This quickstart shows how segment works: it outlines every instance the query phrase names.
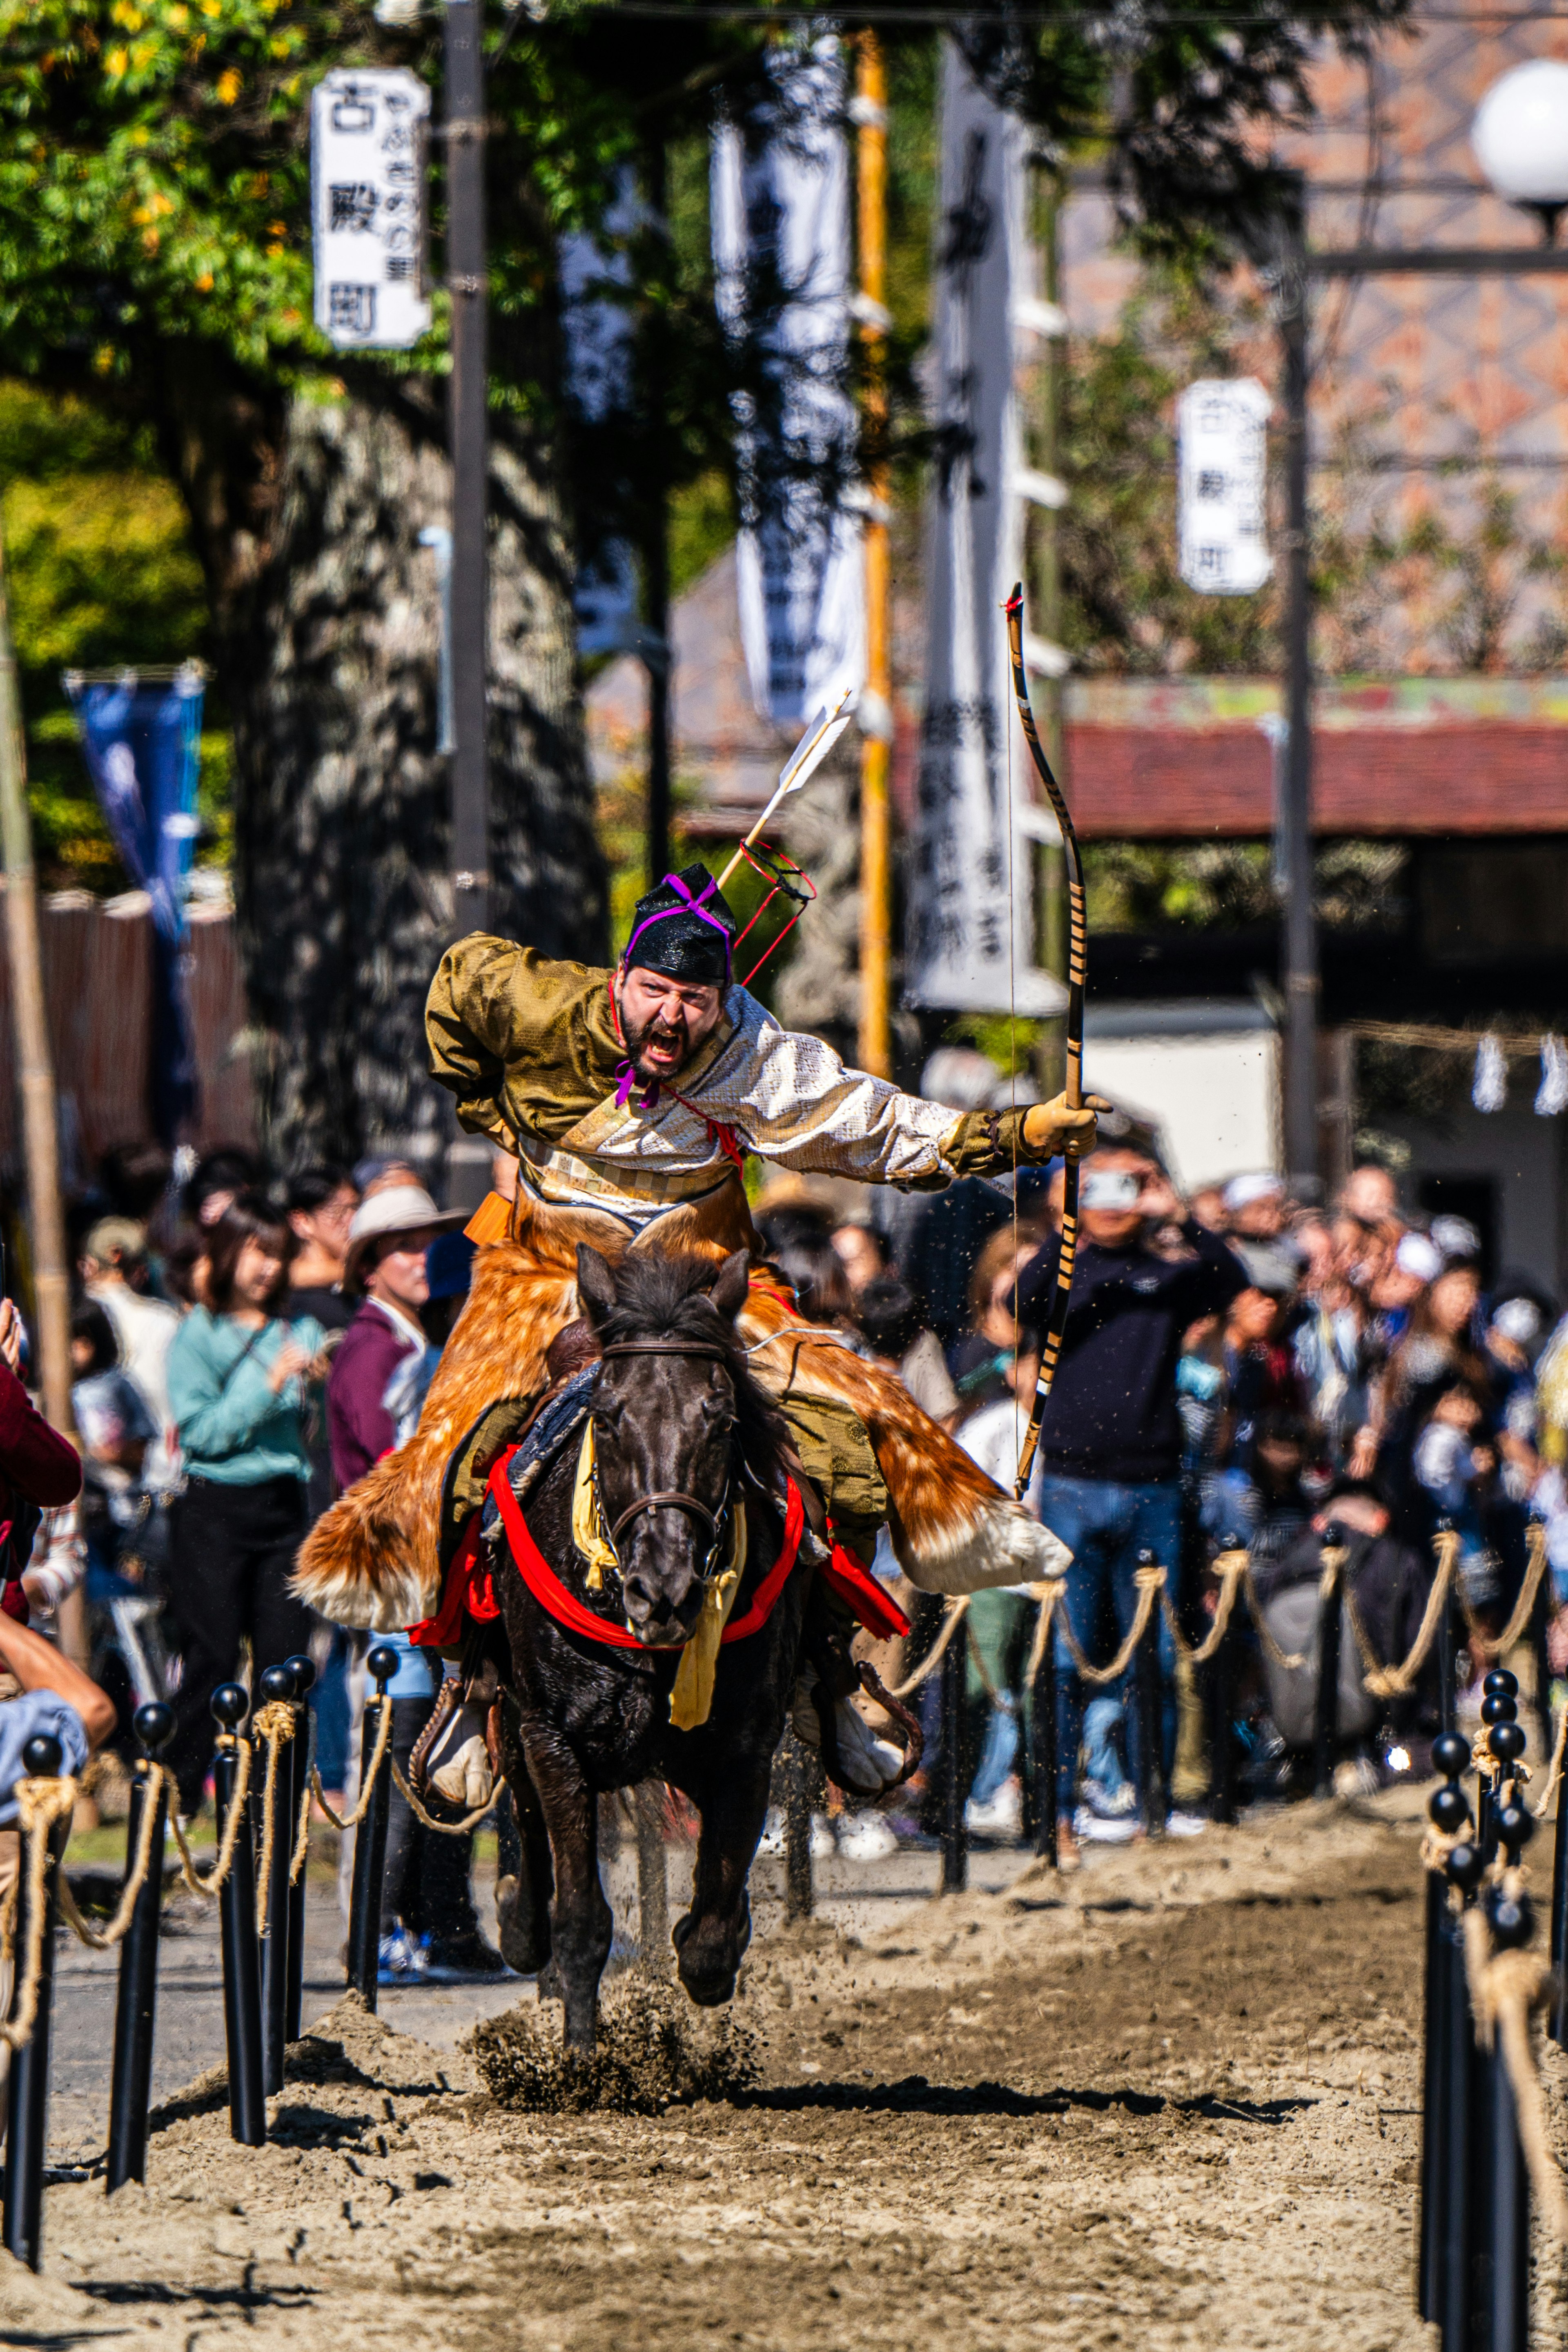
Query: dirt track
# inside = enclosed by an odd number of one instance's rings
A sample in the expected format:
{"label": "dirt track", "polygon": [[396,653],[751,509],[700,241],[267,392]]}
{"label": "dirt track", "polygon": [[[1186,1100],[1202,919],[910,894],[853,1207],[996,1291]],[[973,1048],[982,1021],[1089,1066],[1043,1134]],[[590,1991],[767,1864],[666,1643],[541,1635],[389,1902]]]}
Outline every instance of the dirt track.
{"label": "dirt track", "polygon": [[[1305,1809],[1191,1843],[1117,1853],[1071,1883],[1029,1875],[1011,1894],[928,1904],[860,1946],[813,1926],[754,1946],[737,2010],[761,2043],[762,2080],[741,2104],[677,2108],[658,2116],[521,2115],[496,2108],[467,2063],[341,2010],[304,2045],[267,2149],[237,2151],[211,2094],[156,2133],[148,2187],[106,2202],[100,2182],[50,2189],[46,2278],[32,2282],[0,2258],[0,2343],[65,2344],[92,2334],[190,2347],[416,2345],[432,2352],[626,2352],[710,2343],[830,2352],[949,2339],[959,2346],[1298,2347],[1316,2352],[1426,2346],[1410,2295],[1420,2016],[1420,1879],[1408,1803],[1404,1820]],[[1563,2330],[1556,2255],[1540,2275],[1538,2323]]]}

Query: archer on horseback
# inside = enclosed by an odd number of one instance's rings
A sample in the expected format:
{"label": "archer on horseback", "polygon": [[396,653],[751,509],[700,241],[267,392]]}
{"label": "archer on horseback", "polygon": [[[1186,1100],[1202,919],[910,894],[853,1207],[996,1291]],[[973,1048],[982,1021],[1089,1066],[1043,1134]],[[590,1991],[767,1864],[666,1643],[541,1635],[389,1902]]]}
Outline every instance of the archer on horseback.
{"label": "archer on horseback", "polygon": [[[416,1434],[324,1516],[301,1553],[299,1587],[324,1614],[383,1627],[436,1619],[464,1511],[482,1500],[485,1448],[517,1432],[550,1387],[545,1354],[563,1328],[582,1316],[575,1251],[584,1242],[614,1265],[630,1249],[698,1255],[717,1265],[742,1251],[752,1271],[737,1325],[753,1374],[782,1412],[795,1454],[824,1502],[836,1544],[867,1559],[885,1523],[902,1567],[917,1588],[948,1593],[1037,1579],[1063,1563],[1061,1545],[979,1470],[893,1379],[801,1318],[766,1259],[749,1213],[741,1170],[747,1150],[791,1168],[926,1190],[1092,1148],[1096,1106],[1071,1108],[1063,1097],[1025,1109],[956,1114],[847,1066],[817,1037],[788,1032],[731,974],[735,918],[706,867],[692,864],[639,900],[626,950],[611,971],[546,959],[532,949],[482,933],[459,941],[441,959],[426,1016],[434,1075],[457,1096],[459,1121],[518,1159],[516,1202],[491,1195],[468,1229],[480,1244],[470,1302],[449,1341]],[[855,1678],[846,1667],[835,1698],[838,1778],[863,1797],[891,1784],[901,1760],[847,1701]]]}

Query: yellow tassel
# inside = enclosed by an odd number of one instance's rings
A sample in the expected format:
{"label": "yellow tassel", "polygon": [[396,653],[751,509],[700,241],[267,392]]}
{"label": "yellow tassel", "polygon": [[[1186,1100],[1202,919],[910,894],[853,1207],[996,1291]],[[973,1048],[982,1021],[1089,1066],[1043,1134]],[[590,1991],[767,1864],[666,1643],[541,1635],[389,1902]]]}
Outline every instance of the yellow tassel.
{"label": "yellow tassel", "polygon": [[592,1418],[585,1423],[574,1494],[572,1526],[574,1544],[587,1562],[586,1589],[595,1592],[602,1590],[605,1571],[617,1567],[617,1556],[604,1529],[598,1507],[595,1477],[595,1451]]}
{"label": "yellow tassel", "polygon": [[710,1710],[721,1639],[737,1596],[747,1557],[746,1511],[738,1498],[731,1507],[730,1559],[710,1583],[693,1633],[685,1645],[671,1694],[669,1717],[672,1727],[686,1731],[706,1723]]}

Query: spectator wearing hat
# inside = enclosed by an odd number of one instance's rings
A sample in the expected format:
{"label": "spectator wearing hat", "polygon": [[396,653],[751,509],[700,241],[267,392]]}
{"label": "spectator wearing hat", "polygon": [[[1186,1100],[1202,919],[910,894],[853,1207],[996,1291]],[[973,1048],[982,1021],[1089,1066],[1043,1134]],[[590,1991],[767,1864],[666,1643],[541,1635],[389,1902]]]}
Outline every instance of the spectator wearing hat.
{"label": "spectator wearing hat", "polygon": [[1234,1178],[1226,1185],[1221,1197],[1226,1229],[1233,1237],[1252,1241],[1274,1240],[1284,1229],[1288,1210],[1287,1190],[1282,1179],[1269,1171],[1251,1171]]}
{"label": "spectator wearing hat", "polygon": [[[343,1286],[363,1298],[335,1356],[328,1383],[328,1423],[337,1481],[346,1488],[412,1433],[443,1346],[467,1296],[474,1248],[458,1230],[464,1213],[442,1213],[421,1186],[402,1181],[368,1193],[351,1223]],[[499,1975],[505,1964],[481,1937],[469,1887],[472,1839],[426,1832],[395,1790],[391,1801],[380,1928],[379,1976],[388,1984]],[[397,1633],[384,1637],[400,1653],[399,1668],[385,1688],[394,1705],[392,1750],[405,1772],[437,1702],[439,1663],[433,1653]],[[427,1761],[430,1786],[458,1803],[465,1794],[458,1753],[470,1728],[459,1708]]]}
{"label": "spectator wearing hat", "polygon": [[307,1530],[305,1412],[307,1382],[321,1376],[325,1334],[314,1318],[288,1316],[288,1271],[295,1239],[288,1223],[261,1194],[241,1192],[208,1231],[207,1303],[195,1307],[180,1325],[169,1354],[169,1394],[186,1467],[186,1484],[172,1508],[170,1570],[171,1609],[184,1659],[170,1759],[187,1815],[200,1803],[211,1751],[210,1697],[219,1683],[233,1677],[246,1636],[258,1671],[307,1648],[313,1620],[288,1586],[298,1549]]}
{"label": "spectator wearing hat", "polygon": [[147,1295],[146,1227],[126,1217],[100,1219],[88,1233],[78,1266],[88,1298],[102,1308],[113,1328],[121,1370],[134,1384],[153,1418],[154,1432],[142,1469],[143,1481],[151,1492],[166,1495],[177,1482],[179,1467],[168,1386],[168,1357],[181,1318],[175,1307]]}

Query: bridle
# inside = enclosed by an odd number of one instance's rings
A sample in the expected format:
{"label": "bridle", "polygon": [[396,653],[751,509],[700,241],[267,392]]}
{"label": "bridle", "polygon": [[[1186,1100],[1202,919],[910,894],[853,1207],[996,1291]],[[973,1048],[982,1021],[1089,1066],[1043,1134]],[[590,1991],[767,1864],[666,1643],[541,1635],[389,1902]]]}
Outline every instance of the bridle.
{"label": "bridle", "polygon": [[[710,1540],[700,1579],[704,1584],[710,1583],[718,1567],[718,1556],[730,1502],[730,1482],[728,1478],[716,1512],[697,1497],[679,1490],[658,1490],[636,1498],[611,1524],[605,1524],[597,1492],[597,1472],[595,1475],[595,1501],[610,1548],[618,1556],[618,1541],[625,1528],[644,1512],[666,1507],[681,1509],[707,1525]],[[679,1339],[641,1339],[612,1343],[602,1349],[601,1360],[636,1355],[711,1359],[728,1366],[731,1362],[731,1351],[720,1342]]]}

